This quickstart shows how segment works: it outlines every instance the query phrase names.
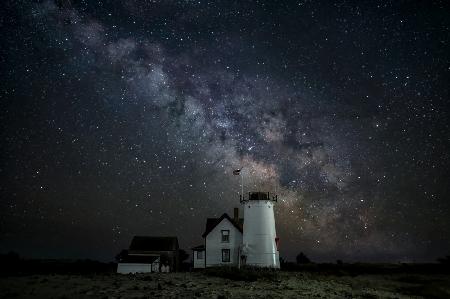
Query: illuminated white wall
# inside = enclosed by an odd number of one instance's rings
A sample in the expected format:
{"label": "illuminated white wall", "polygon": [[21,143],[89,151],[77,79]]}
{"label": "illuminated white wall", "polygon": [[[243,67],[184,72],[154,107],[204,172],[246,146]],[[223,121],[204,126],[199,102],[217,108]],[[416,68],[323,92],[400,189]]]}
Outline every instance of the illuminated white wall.
{"label": "illuminated white wall", "polygon": [[274,215],[273,202],[265,200],[251,200],[244,202],[244,216],[243,239],[243,253],[247,256],[245,264],[254,266],[279,268],[279,254],[277,250],[275,238],[276,238],[275,220]]}

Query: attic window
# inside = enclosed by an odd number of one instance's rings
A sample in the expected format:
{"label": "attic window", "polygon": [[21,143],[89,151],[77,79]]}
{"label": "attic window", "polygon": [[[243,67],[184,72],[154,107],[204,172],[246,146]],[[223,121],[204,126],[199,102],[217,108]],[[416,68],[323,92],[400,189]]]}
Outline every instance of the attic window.
{"label": "attic window", "polygon": [[229,241],[229,230],[221,230],[222,238],[222,243],[228,243]]}

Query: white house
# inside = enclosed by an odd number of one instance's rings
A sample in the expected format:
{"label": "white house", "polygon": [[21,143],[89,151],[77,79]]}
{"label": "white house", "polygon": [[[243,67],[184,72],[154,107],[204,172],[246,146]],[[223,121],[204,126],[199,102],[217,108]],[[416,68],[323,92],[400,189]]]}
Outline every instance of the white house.
{"label": "white house", "polygon": [[227,265],[232,266],[237,266],[248,265],[260,267],[264,267],[279,268],[278,238],[276,234],[274,213],[273,208],[274,204],[277,200],[276,196],[270,197],[269,193],[259,192],[250,192],[247,199],[242,197],[240,201],[244,209],[244,219],[239,218],[239,208],[234,208],[234,218],[229,217],[225,212],[220,218],[208,218],[206,224],[206,230],[202,236],[204,239],[204,244],[193,248],[193,264],[194,268],[203,268]]}
{"label": "white house", "polygon": [[243,219],[239,219],[239,212],[238,208],[234,208],[234,218],[229,217],[225,212],[220,218],[208,218],[206,224],[206,229],[203,235],[205,245],[203,245],[192,248],[193,252],[193,256],[194,268],[201,268],[225,265],[237,266],[239,262],[239,249],[242,242],[242,227]]}

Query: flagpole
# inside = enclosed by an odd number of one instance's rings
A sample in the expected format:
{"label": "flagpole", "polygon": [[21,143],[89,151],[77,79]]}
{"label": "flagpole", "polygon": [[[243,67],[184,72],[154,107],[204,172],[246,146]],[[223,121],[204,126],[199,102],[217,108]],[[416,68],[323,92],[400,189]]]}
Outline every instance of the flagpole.
{"label": "flagpole", "polygon": [[243,176],[242,167],[241,170],[241,188],[242,200],[244,200],[243,187]]}
{"label": "flagpole", "polygon": [[275,195],[277,195],[277,192],[278,182],[275,178]]}

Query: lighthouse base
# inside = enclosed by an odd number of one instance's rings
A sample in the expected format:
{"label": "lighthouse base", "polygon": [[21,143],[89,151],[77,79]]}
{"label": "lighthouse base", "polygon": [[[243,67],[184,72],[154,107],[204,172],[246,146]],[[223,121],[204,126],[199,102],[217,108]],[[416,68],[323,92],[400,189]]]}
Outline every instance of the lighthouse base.
{"label": "lighthouse base", "polygon": [[246,257],[245,261],[245,265],[250,266],[259,267],[280,269],[279,254],[278,252],[275,253],[260,253],[256,254],[254,253],[247,256]]}

